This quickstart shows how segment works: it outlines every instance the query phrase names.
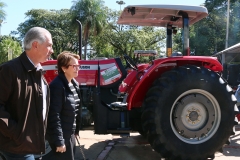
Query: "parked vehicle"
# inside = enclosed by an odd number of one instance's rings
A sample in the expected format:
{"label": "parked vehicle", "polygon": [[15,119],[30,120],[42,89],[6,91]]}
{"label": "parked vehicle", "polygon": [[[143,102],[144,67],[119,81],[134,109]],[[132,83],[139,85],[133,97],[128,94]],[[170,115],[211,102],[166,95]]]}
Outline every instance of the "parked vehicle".
{"label": "parked vehicle", "polygon": [[[127,6],[123,11],[118,20],[118,24],[125,25],[152,26],[166,27],[167,31],[167,58],[158,58],[149,63],[137,65],[129,56],[125,55],[124,57],[126,64],[132,68],[132,72],[127,72],[120,58],[114,58],[103,60],[79,60],[80,65],[79,76],[76,78],[80,85],[82,94],[81,98],[84,106],[93,114],[94,126],[94,130],[95,134],[114,134],[129,135],[130,132],[137,131],[146,137],[154,150],[160,153],[163,158],[172,159],[187,159],[191,160],[214,159],[214,155],[216,151],[222,151],[222,146],[230,143],[228,138],[234,134],[233,128],[237,123],[234,115],[238,112],[235,110],[236,99],[233,98],[233,92],[225,79],[221,77],[223,67],[216,57],[190,56],[189,39],[189,26],[200,20],[208,15],[206,7],[198,6],[168,5],[136,5],[134,6]],[[181,56],[171,56],[172,52],[172,31],[177,28],[182,28],[183,50]],[[42,64],[46,71],[45,77],[50,83],[57,74],[56,61],[51,60]]]}

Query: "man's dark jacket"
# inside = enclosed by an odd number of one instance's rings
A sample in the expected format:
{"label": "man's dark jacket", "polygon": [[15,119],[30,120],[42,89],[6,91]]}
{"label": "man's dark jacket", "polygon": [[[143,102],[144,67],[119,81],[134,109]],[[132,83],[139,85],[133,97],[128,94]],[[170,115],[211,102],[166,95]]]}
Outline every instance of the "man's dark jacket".
{"label": "man's dark jacket", "polygon": [[[35,66],[31,63],[24,51],[18,58],[12,60],[5,63],[0,66],[0,150],[12,153],[19,154],[40,154],[45,152],[45,135],[47,122],[47,118],[43,122],[43,96],[41,86],[41,72],[36,70]],[[46,113],[48,113],[49,105],[49,89],[47,86],[47,98]],[[44,78],[44,83],[48,86],[46,82]]]}
{"label": "man's dark jacket", "polygon": [[[49,86],[50,88],[50,105],[48,117],[47,138],[50,144],[56,146],[54,147],[59,147],[65,145],[63,144],[67,145],[71,137],[71,135],[75,132],[77,135],[80,129],[81,121],[81,108],[80,101],[78,102],[79,104],[78,108],[75,107],[75,102],[73,93],[70,89],[68,85],[68,81],[63,73],[59,73],[59,75],[51,82]],[[80,99],[80,91],[78,82],[74,79],[71,82],[76,90],[77,94]],[[76,127],[75,129],[73,125],[75,119],[76,121]]]}

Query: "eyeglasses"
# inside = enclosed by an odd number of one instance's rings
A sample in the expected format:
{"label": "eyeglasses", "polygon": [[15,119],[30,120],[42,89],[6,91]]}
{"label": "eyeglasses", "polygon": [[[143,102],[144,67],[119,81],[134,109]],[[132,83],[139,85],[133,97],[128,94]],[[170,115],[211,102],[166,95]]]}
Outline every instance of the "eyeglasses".
{"label": "eyeglasses", "polygon": [[67,66],[72,66],[74,68],[72,69],[79,70],[80,65],[69,65]]}

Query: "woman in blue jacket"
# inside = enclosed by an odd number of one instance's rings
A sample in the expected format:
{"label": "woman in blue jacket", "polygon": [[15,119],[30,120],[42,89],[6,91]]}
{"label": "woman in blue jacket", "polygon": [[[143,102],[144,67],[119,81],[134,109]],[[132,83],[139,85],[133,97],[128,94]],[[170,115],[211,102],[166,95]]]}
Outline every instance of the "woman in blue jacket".
{"label": "woman in blue jacket", "polygon": [[75,54],[65,51],[58,55],[57,59],[58,75],[49,85],[50,89],[50,104],[48,117],[47,138],[52,150],[49,156],[51,155],[51,159],[62,160],[74,160],[75,148],[75,136],[78,136],[80,128],[81,120],[80,95],[79,84],[74,78],[78,76],[79,66],[78,60],[79,56]]}

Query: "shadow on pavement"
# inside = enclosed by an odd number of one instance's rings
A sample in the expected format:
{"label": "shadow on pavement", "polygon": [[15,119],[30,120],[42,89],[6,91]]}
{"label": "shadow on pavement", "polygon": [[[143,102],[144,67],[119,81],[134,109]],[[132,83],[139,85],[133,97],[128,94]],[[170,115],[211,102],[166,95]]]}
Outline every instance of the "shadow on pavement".
{"label": "shadow on pavement", "polygon": [[148,159],[155,160],[161,160],[161,156],[156,152],[155,152],[147,141],[144,137],[138,134],[134,134],[136,135],[131,135],[131,136],[127,138],[128,137],[114,139],[115,143],[114,148],[111,152],[106,159],[107,160],[124,160],[122,159],[131,160],[150,160]]}
{"label": "shadow on pavement", "polygon": [[236,157],[240,157],[240,151],[239,153],[240,149],[239,141],[240,139],[240,134],[239,132],[235,132],[238,133],[232,136],[231,137],[231,144],[229,145],[224,146],[223,151],[223,153],[222,154],[227,157],[229,156],[233,157],[232,156]]}

